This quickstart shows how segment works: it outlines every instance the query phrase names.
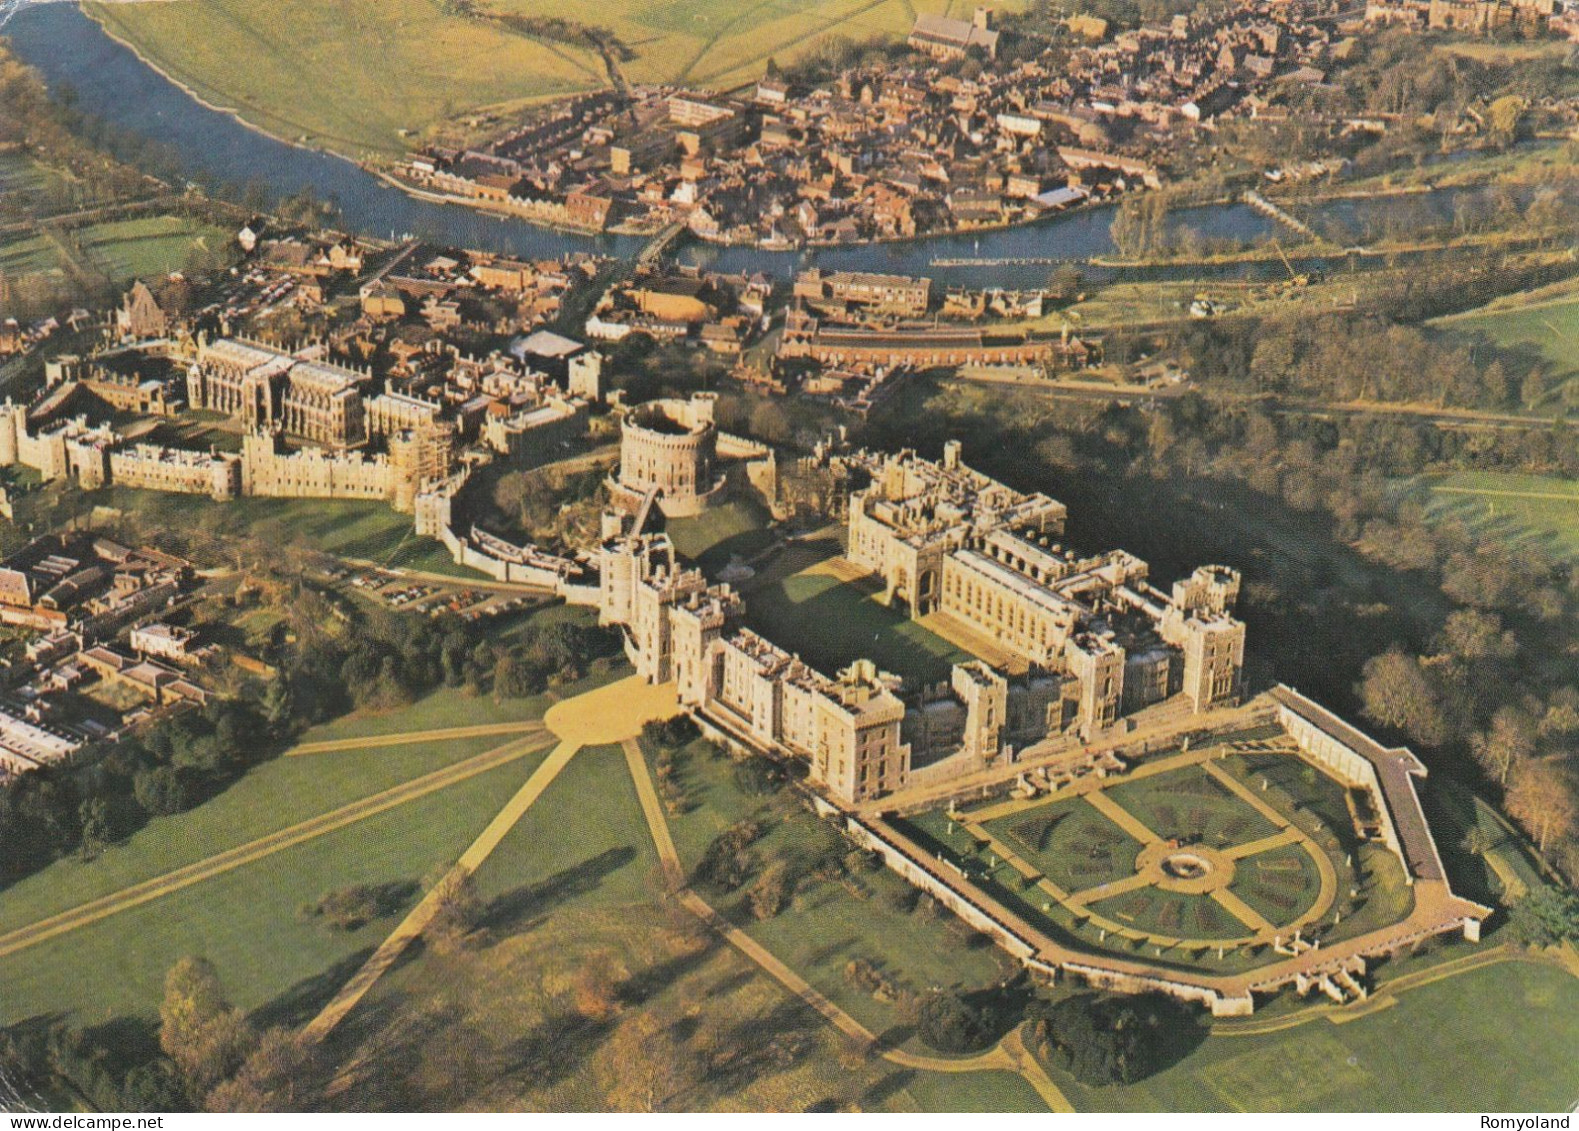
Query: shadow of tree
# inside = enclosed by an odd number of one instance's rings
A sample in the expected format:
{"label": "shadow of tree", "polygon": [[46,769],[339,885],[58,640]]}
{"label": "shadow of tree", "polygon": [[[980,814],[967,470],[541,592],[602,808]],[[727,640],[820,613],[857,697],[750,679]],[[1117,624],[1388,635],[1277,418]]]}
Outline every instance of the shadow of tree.
{"label": "shadow of tree", "polygon": [[636,859],[636,850],[628,845],[607,850],[535,883],[514,889],[491,900],[480,917],[478,926],[494,931],[527,930],[536,925],[546,913],[559,903],[588,894],[596,889],[603,879]]}
{"label": "shadow of tree", "polygon": [[260,1029],[276,1026],[300,1027],[317,1015],[366,962],[376,948],[370,945],[359,949],[317,974],[299,981],[282,993],[253,1010],[249,1016],[251,1023]]}

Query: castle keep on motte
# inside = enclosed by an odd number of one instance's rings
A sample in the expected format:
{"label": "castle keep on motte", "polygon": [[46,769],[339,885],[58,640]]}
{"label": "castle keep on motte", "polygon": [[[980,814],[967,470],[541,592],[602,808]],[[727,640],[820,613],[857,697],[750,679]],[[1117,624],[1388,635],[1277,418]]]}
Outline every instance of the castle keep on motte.
{"label": "castle keep on motte", "polygon": [[1121,550],[1083,558],[1058,546],[1066,508],[1042,494],[1022,494],[966,466],[952,443],[939,464],[906,451],[893,455],[860,452],[838,458],[869,484],[851,493],[848,522],[848,561],[883,585],[882,599],[917,618],[946,617],[950,633],[995,642],[994,657],[955,664],[946,683],[912,689],[865,659],[828,675],[744,626],[744,600],[732,588],[679,565],[667,535],[612,530],[599,555],[600,620],[625,628],[627,651],[639,674],[655,682],[674,680],[683,703],[740,743],[808,762],[812,779],[839,802],[859,803],[915,784],[940,781],[1068,746],[1075,758],[1083,741],[1123,726],[1127,715],[1166,702],[1196,713],[1234,702],[1240,692],[1245,626],[1231,616],[1239,575],[1223,567],[1204,567],[1165,594],[1147,583],[1147,564]]}

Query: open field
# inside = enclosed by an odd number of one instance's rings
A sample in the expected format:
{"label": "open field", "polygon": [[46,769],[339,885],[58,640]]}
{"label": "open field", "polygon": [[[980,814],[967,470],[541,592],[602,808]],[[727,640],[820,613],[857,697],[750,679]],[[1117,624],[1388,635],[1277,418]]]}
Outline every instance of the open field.
{"label": "open field", "polygon": [[822,565],[814,567],[751,589],[747,598],[747,623],[774,643],[799,655],[818,670],[830,675],[858,658],[871,658],[882,669],[900,675],[908,683],[947,680],[950,666],[973,657],[899,612],[879,604],[873,584],[845,581]]}
{"label": "open field", "polygon": [[40,163],[24,153],[0,153],[0,193],[14,193],[43,192],[62,179],[60,173]]}
{"label": "open field", "polygon": [[[841,1055],[841,1038],[825,1022],[684,913],[657,898],[656,853],[619,748],[593,745],[578,753],[480,868],[477,882],[487,905],[485,937],[455,955],[420,950],[380,980],[334,1038],[343,1063],[355,1064],[339,1103],[346,1107],[590,1110],[644,1108],[795,1110],[849,1107],[898,1111],[980,1109],[1044,1110],[1032,1088],[1008,1073],[953,1076],[898,1069],[878,1059],[851,1060]],[[795,955],[817,953],[817,977],[838,989],[850,931],[934,966],[937,976],[951,980],[981,964],[984,979],[999,969],[992,952],[968,950],[932,918],[913,917],[920,938],[895,930],[875,901],[860,903],[831,883],[818,890],[848,905],[840,917],[807,923],[799,904],[779,917]],[[743,794],[734,783],[731,763],[698,741],[680,754],[688,806],[673,828],[691,863],[716,829],[770,802]],[[774,804],[784,817],[759,845],[763,851],[803,852],[840,845],[838,838],[781,794]]]}
{"label": "open field", "polygon": [[528,765],[512,763],[383,813],[1,959],[0,976],[7,986],[0,1021],[8,1024],[38,1014],[72,1013],[85,1024],[127,1014],[149,1014],[157,1009],[164,973],[175,960],[187,954],[204,954],[216,963],[235,1002],[250,1011],[265,1006],[318,977],[329,975],[320,991],[337,987],[333,969],[376,943],[391,922],[376,922],[350,932],[336,932],[298,914],[300,907],[330,890],[356,883],[414,882],[454,858],[531,772]]}
{"label": "open field", "polygon": [[[216,797],[181,815],[156,819],[90,863],[70,857],[5,889],[0,901],[0,934],[199,860],[509,742],[511,736],[480,736],[471,738],[436,737],[428,741],[388,744],[301,758],[280,757],[260,765]],[[468,697],[454,690],[441,690],[405,709],[375,714],[353,714],[306,733],[304,743],[540,718],[548,700],[520,700],[497,705],[490,699]],[[543,757],[540,752],[517,764],[527,773]]]}
{"label": "open field", "polygon": [[[116,283],[139,277],[153,279],[184,268],[194,247],[221,253],[229,239],[229,234],[217,228],[173,216],[155,216],[72,228],[60,234],[83,269],[98,273]],[[0,245],[0,271],[11,277],[64,271],[60,247],[50,235],[30,235],[11,239]],[[0,192],[4,192],[4,174],[0,171]]]}
{"label": "open field", "polygon": [[298,140],[353,156],[397,153],[405,147],[402,129],[419,135],[441,120],[485,106],[514,103],[599,87],[607,81],[600,62],[591,52],[531,40],[464,17],[448,5],[422,0],[352,0],[328,5],[311,0],[281,0],[260,6],[248,0],[188,0],[171,4],[89,4],[88,12],[166,73],[210,103],[237,111],[247,121],[288,140]]}
{"label": "open field", "polygon": [[1427,521],[1435,523],[1462,522],[1480,539],[1498,540],[1524,550],[1542,553],[1555,562],[1579,562],[1579,483],[1557,477],[1525,476],[1492,472],[1467,472],[1419,478],[1404,485],[1425,504]]}
{"label": "open field", "polygon": [[530,36],[498,19],[552,17],[611,33],[635,55],[619,67],[626,80],[728,89],[759,78],[770,56],[785,64],[821,40],[835,35],[858,41],[877,36],[897,38],[908,32],[916,12],[960,9],[954,0],[758,0],[744,5],[728,0],[642,0],[612,5],[594,0],[479,0],[471,17],[456,4],[419,0],[348,0],[336,4],[281,0],[260,7],[249,0],[184,0],[158,4],[89,4],[88,11],[150,61],[210,103],[228,108],[272,134],[355,156],[396,154],[440,125],[484,108],[506,112],[529,102],[608,85],[603,59],[587,48]]}
{"label": "open field", "polygon": [[571,907],[617,906],[641,902],[660,888],[656,856],[618,745],[601,745],[580,750],[494,850],[475,875],[480,895],[491,904],[485,923],[492,929],[508,933],[521,929],[551,909],[556,914]]}
{"label": "open field", "polygon": [[1499,349],[1521,354],[1545,364],[1547,392],[1537,408],[1556,409],[1565,403],[1563,385],[1579,376],[1579,286],[1571,281],[1534,292],[1503,298],[1482,309],[1433,321],[1434,328],[1455,334],[1483,336]]}
{"label": "open field", "polygon": [[0,243],[0,271],[10,278],[63,271],[55,245],[43,236],[29,235]]}
{"label": "open field", "polygon": [[230,233],[218,228],[172,216],[154,216],[99,224],[71,231],[71,236],[77,241],[83,255],[112,280],[159,277],[183,268],[194,249],[223,254],[230,241]]}
{"label": "open field", "polygon": [[[1320,1018],[1277,1032],[1251,1036],[1213,1036],[1178,1064],[1126,1088],[1086,1088],[1058,1071],[1052,1075],[1079,1110],[1178,1111],[1383,1111],[1568,1110],[1579,1098],[1579,1067],[1571,1053],[1579,1044],[1579,980],[1552,964],[1508,960],[1399,993],[1397,1004],[1336,1024]],[[1517,1071],[1485,1071],[1484,1065],[1517,1065]]]}

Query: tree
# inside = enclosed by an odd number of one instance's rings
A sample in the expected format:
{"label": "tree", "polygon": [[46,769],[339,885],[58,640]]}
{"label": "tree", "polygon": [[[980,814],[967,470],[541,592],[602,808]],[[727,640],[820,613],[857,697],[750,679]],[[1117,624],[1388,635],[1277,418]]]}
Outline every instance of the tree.
{"label": "tree", "polygon": [[463,867],[457,866],[444,874],[431,889],[430,896],[436,903],[436,910],[426,929],[425,934],[436,950],[442,953],[449,953],[459,949],[481,921],[483,905],[472,874]]}
{"label": "tree", "polygon": [[1506,801],[1508,812],[1535,840],[1539,849],[1544,853],[1553,841],[1572,835],[1578,811],[1570,782],[1557,763],[1542,761],[1527,761],[1518,765],[1512,774]]}
{"label": "tree", "polygon": [[1445,722],[1443,708],[1435,688],[1418,660],[1401,652],[1393,651],[1371,658],[1364,666],[1359,691],[1365,715],[1380,724],[1404,730],[1412,739],[1434,746],[1444,738]]}
{"label": "tree", "polygon": [[1517,641],[1512,631],[1504,631],[1501,619],[1496,614],[1472,609],[1460,609],[1449,615],[1442,631],[1443,645],[1454,655],[1467,661],[1493,660],[1511,660],[1517,652]]}
{"label": "tree", "polygon": [[1510,907],[1510,924],[1523,942],[1532,947],[1556,946],[1566,940],[1579,940],[1579,894],[1572,890],[1541,886],[1531,890]]}
{"label": "tree", "polygon": [[1471,735],[1470,748],[1476,761],[1498,785],[1506,786],[1514,770],[1532,757],[1535,751],[1537,735],[1535,721],[1518,706],[1508,705],[1498,709],[1493,716],[1488,731]]}
{"label": "tree", "polygon": [[79,846],[83,860],[92,860],[102,853],[108,846],[113,837],[108,800],[100,795],[86,799],[79,808],[81,830]]}
{"label": "tree", "polygon": [[936,990],[920,1002],[917,1018],[918,1033],[927,1044],[940,1051],[951,1053],[963,1053],[983,1049],[992,1037],[988,1020],[981,1011],[953,992]]}
{"label": "tree", "polygon": [[313,1046],[298,1034],[277,1026],[264,1032],[234,1076],[217,1086],[207,1097],[205,1108],[212,1112],[263,1112],[284,1110],[290,1107],[295,1088],[314,1063]]}
{"label": "tree", "polygon": [[182,812],[191,805],[191,796],[180,771],[170,766],[157,766],[137,771],[133,779],[133,796],[139,806],[150,816],[167,816]]}
{"label": "tree", "polygon": [[493,690],[495,700],[524,698],[534,694],[542,688],[542,673],[529,663],[519,652],[512,650],[504,654],[497,662],[494,673]]}
{"label": "tree", "polygon": [[1520,121],[1527,107],[1526,99],[1516,95],[1506,95],[1496,99],[1490,104],[1488,116],[1492,138],[1497,144],[1505,146],[1512,143],[1516,137]]}
{"label": "tree", "polygon": [[236,1070],[249,1051],[255,1038],[240,1013],[225,998],[216,968],[206,958],[190,956],[180,959],[167,973],[161,1009],[160,1046],[186,1077],[194,1093],[204,1094]]}
{"label": "tree", "polygon": [[794,888],[786,867],[781,861],[766,869],[752,886],[747,895],[753,915],[760,920],[774,918],[788,903]]}
{"label": "tree", "polygon": [[1190,1018],[1171,1000],[1156,994],[1120,997],[1082,994],[1056,1002],[1031,1023],[1026,1045],[1042,1059],[1072,1074],[1080,1083],[1096,1086],[1133,1083],[1157,1071],[1166,1060],[1171,1041],[1189,1037]]}

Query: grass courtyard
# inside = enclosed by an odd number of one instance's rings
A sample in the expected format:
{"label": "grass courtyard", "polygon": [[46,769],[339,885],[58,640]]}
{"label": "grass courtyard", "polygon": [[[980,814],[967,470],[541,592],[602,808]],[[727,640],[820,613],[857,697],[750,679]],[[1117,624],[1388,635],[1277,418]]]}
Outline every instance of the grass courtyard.
{"label": "grass courtyard", "polygon": [[831,675],[860,657],[872,659],[880,669],[902,676],[908,686],[946,681],[952,665],[972,659],[971,655],[876,599],[881,591],[870,581],[846,581],[822,563],[781,578],[769,577],[764,583],[749,590],[747,597],[747,624],[774,643],[800,656],[819,671]]}
{"label": "grass courtyard", "polygon": [[772,518],[764,506],[752,500],[734,500],[712,508],[693,518],[669,520],[665,527],[678,552],[698,565],[711,577],[737,557],[748,559],[771,545],[775,536],[766,528]]}

